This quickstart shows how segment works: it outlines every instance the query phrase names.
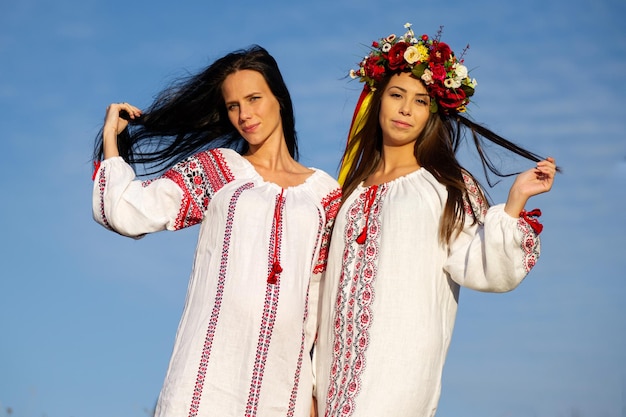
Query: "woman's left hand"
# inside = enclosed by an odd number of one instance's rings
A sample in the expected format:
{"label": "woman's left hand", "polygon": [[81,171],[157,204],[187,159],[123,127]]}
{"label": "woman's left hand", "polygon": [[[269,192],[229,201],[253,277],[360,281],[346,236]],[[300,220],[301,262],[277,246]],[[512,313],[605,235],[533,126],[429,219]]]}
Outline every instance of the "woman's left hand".
{"label": "woman's left hand", "polygon": [[505,211],[510,215],[517,218],[523,209],[528,199],[532,196],[547,192],[551,190],[556,172],[555,158],[549,157],[544,160],[538,162],[536,167],[521,173],[517,176],[509,192],[509,196],[505,206]]}

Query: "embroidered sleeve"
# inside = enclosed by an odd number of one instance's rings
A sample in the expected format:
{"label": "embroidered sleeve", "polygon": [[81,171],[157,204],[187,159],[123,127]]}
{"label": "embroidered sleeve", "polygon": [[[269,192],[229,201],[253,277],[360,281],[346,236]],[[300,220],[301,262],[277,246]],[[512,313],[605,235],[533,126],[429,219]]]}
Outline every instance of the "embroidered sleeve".
{"label": "embroidered sleeve", "polygon": [[452,279],[460,285],[477,290],[491,292],[505,292],[516,288],[523,280],[535,264],[540,255],[540,243],[537,235],[529,224],[521,218],[515,218],[508,215],[504,210],[504,203],[489,208],[484,217],[483,223],[473,224],[467,220],[463,232],[450,244],[449,255],[445,268]]}
{"label": "embroidered sleeve", "polygon": [[467,191],[467,196],[464,200],[465,214],[471,218],[475,218],[478,223],[483,223],[489,207],[488,203],[485,199],[484,194],[480,189],[478,185],[471,176],[464,172],[463,177]]}
{"label": "embroidered sleeve", "polygon": [[[521,247],[523,254],[523,258],[522,262],[525,271],[528,272],[535,266],[540,254],[540,241],[538,235],[542,231],[543,227],[536,218],[530,218],[531,214],[523,211],[517,223],[518,228],[522,234],[521,243]],[[540,211],[536,209],[532,215],[541,215]],[[540,214],[535,214],[537,210]]]}
{"label": "embroidered sleeve", "polygon": [[119,157],[106,159],[98,169],[95,176],[93,199],[93,212],[95,220],[104,226],[125,236],[138,237],[144,234],[166,229],[175,230],[196,224],[202,220],[205,211],[213,195],[225,184],[232,180],[233,176],[228,167],[220,150],[213,150],[197,154],[179,163],[159,178],[145,181],[136,180],[134,170]]}
{"label": "embroidered sleeve", "polygon": [[196,155],[184,161],[165,173],[163,177],[171,180],[179,186],[183,194],[178,214],[174,223],[174,228],[179,229],[196,224],[202,221],[203,215],[213,195],[225,184],[232,180],[233,176],[225,162],[223,155],[219,150],[210,150]]}
{"label": "embroidered sleeve", "polygon": [[321,245],[317,262],[315,264],[313,272],[318,273],[324,272],[326,267],[331,234],[334,223],[341,201],[341,189],[337,188],[330,193],[323,199],[322,204],[325,214],[325,222],[323,232],[321,239]]}

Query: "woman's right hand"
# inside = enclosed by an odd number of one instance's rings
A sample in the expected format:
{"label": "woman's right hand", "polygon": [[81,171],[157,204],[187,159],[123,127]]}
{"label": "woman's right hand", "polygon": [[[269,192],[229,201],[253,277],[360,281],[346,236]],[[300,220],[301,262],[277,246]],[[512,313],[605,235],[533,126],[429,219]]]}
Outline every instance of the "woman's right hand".
{"label": "woman's right hand", "polygon": [[107,107],[103,129],[103,143],[104,159],[119,156],[119,153],[117,145],[117,136],[127,127],[130,120],[140,117],[142,113],[140,109],[127,103],[112,103]]}
{"label": "woman's right hand", "polygon": [[115,134],[116,136],[126,128],[130,119],[134,119],[142,115],[142,113],[140,109],[134,106],[124,102],[125,103],[112,103],[107,107],[104,125],[104,129],[105,133],[108,132]]}

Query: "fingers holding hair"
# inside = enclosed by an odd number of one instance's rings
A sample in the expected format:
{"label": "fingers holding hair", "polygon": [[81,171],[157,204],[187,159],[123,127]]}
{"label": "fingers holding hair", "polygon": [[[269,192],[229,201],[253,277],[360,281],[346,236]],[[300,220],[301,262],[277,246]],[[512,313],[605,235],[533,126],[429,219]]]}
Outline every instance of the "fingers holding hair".
{"label": "fingers holding hair", "polygon": [[107,107],[103,130],[105,134],[110,133],[114,135],[117,135],[125,129],[129,121],[136,119],[142,115],[142,111],[137,107],[125,102],[120,103],[112,103]]}
{"label": "fingers holding hair", "polygon": [[118,111],[119,117],[120,117],[126,120],[132,120],[137,118],[141,116],[142,112],[139,108],[130,104],[125,102],[117,103]]}
{"label": "fingers holding hair", "polygon": [[558,169],[556,165],[554,157],[547,157],[547,158],[538,162],[535,170],[536,174],[539,179],[548,180],[552,181]]}

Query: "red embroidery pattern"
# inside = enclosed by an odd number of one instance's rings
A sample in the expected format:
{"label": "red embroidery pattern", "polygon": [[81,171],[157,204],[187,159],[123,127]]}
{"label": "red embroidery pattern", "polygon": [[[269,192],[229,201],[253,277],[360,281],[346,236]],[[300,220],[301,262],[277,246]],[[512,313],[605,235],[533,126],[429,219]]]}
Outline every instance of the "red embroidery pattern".
{"label": "red embroidery pattern", "polygon": [[519,229],[522,233],[521,248],[524,254],[523,259],[523,265],[527,274],[535,265],[540,255],[540,242],[538,235],[524,218],[520,217],[517,223]]}
{"label": "red embroidery pattern", "polygon": [[[381,200],[387,190],[386,185],[380,185],[378,195],[370,209],[367,233],[368,238],[364,244],[357,244],[356,239],[366,222],[364,210],[366,195],[364,191],[348,210],[348,220],[344,235],[344,242],[348,242],[343,257],[343,267],[339,282],[339,288],[335,305],[333,349],[333,359],[326,401],[326,417],[352,416],[355,406],[355,399],[361,390],[361,375],[366,366],[366,354],[370,338],[369,329],[373,320],[371,306],[374,299],[373,285],[377,275],[377,263],[379,251]],[[355,275],[350,275],[353,268]]]}
{"label": "red embroidery pattern", "polygon": [[[281,275],[276,274],[276,284],[267,283],[264,307],[259,334],[255,361],[245,413],[246,417],[256,416],[258,411],[258,405],[265,367],[275,321],[279,298]],[[271,228],[277,232],[271,234],[269,249],[268,268],[268,276],[271,271],[273,266],[274,260],[280,259],[280,253],[275,253],[274,251],[280,252],[283,229],[282,216],[277,216],[274,220],[280,222],[277,225],[273,224]],[[277,204],[280,204],[280,211],[284,210],[284,205],[285,201],[281,196],[277,196]]]}
{"label": "red embroidery pattern", "polygon": [[534,209],[530,211],[522,210],[519,216],[524,219],[531,227],[538,236],[543,229],[543,225],[539,222],[538,217],[542,216],[541,215],[541,209]]}
{"label": "red embroidery pattern", "polygon": [[[106,186],[106,167],[102,167],[102,168],[99,172],[98,183],[99,191],[99,195],[100,217],[101,215],[103,225],[109,230],[113,230],[110,225],[106,216],[104,208],[104,193]],[[95,175],[97,171],[93,173]],[[98,166],[99,169],[99,163]]]}
{"label": "red embroidery pattern", "polygon": [[[215,149],[199,153],[176,165],[162,176],[171,179],[183,190],[183,198],[178,216],[175,223],[175,228],[179,229],[193,225],[201,222],[204,213],[213,195],[227,183],[235,178],[228,167],[220,150]],[[144,185],[150,184],[148,180]]]}
{"label": "red embroidery pattern", "polygon": [[476,221],[482,224],[489,208],[488,203],[484,199],[475,181],[467,174],[463,172],[463,177],[467,190],[469,199],[464,199],[464,206],[466,215],[472,216],[472,218],[477,215]]}
{"label": "red embroidery pattern", "polygon": [[298,389],[299,385],[299,380],[301,373],[302,362],[304,353],[305,333],[304,329],[307,316],[308,316],[308,293],[307,291],[305,314],[304,313],[303,327],[301,337],[301,343],[300,350],[295,373],[294,376],[294,385],[293,385],[290,397],[288,411],[286,417],[293,417],[295,411],[295,407],[297,396]]}
{"label": "red embroidery pattern", "polygon": [[237,202],[242,192],[253,187],[253,183],[246,183],[236,190],[231,199],[229,206],[224,237],[224,243],[221,256],[216,295],[210,319],[200,360],[200,362],[190,408],[189,417],[197,417],[200,405],[201,398],[212,348],[212,345],[216,330],[220,313],[225,284],[226,274],[229,258],[229,249],[231,242],[233,222]]}
{"label": "red embroidery pattern", "polygon": [[314,267],[313,273],[320,273],[325,271],[328,257],[328,253],[333,224],[341,203],[341,189],[337,188],[330,193],[322,200],[322,205],[324,209],[326,222],[325,223],[318,260]]}

